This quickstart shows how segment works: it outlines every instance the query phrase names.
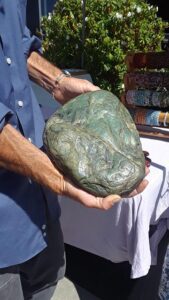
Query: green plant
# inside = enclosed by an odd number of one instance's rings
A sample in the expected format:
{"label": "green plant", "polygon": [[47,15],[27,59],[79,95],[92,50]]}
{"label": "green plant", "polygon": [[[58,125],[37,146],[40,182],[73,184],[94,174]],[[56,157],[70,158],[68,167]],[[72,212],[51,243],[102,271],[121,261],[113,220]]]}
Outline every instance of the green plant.
{"label": "green plant", "polygon": [[[43,48],[45,56],[52,62],[62,68],[84,68],[90,73],[94,82],[102,88],[113,91],[118,96],[122,89],[123,76],[126,70],[124,59],[128,52],[147,51],[161,51],[161,43],[164,38],[165,28],[169,25],[157,16],[157,7],[151,6],[144,0],[86,0],[85,19],[83,18],[82,9],[83,0],[58,0],[52,13],[46,17],[42,17],[41,26],[43,34]],[[82,37],[85,32],[85,38]]]}

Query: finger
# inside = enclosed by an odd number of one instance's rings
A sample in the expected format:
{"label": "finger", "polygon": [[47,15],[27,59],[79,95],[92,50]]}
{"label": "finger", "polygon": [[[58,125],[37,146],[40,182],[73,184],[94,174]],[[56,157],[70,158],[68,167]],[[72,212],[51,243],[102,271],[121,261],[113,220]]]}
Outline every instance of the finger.
{"label": "finger", "polygon": [[145,168],[145,176],[147,176],[150,172],[149,165],[148,167],[146,163]]}
{"label": "finger", "polygon": [[144,190],[147,186],[149,182],[147,179],[145,179],[137,186],[136,190],[138,194],[144,191]]}
{"label": "finger", "polygon": [[146,157],[146,160],[150,162],[153,161],[148,157]]}
{"label": "finger", "polygon": [[149,168],[151,164],[151,159],[147,158],[146,157],[145,163],[147,168]]}
{"label": "finger", "polygon": [[[128,196],[129,198],[132,197],[136,196],[138,194],[136,189],[132,191]],[[126,196],[126,198],[127,198],[127,197]]]}
{"label": "finger", "polygon": [[132,191],[129,195],[129,197],[133,197],[141,193],[142,193],[149,183],[150,182],[146,179],[144,179],[137,187],[136,189]]}
{"label": "finger", "polygon": [[83,86],[84,92],[93,91],[101,90],[99,89],[101,88],[95,85],[91,82],[87,80],[83,80]]}
{"label": "finger", "polygon": [[108,210],[110,208],[116,203],[121,200],[121,197],[118,195],[110,195],[104,198],[96,197],[97,204],[98,208],[105,209],[103,210]]}
{"label": "finger", "polygon": [[97,90],[101,90],[100,87],[96,86],[93,87],[95,87],[94,90],[96,91]]}
{"label": "finger", "polygon": [[144,151],[143,149],[143,152],[146,157],[149,156],[149,152],[148,151]]}

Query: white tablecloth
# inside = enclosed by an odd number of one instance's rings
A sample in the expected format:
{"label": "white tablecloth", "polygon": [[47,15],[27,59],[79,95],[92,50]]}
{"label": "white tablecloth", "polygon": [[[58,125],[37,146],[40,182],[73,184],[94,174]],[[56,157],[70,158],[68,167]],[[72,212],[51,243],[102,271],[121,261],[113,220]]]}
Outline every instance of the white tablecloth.
{"label": "white tablecloth", "polygon": [[[142,194],[135,196],[134,198],[124,199],[107,211],[102,211],[95,209],[89,209],[70,199],[64,197],[60,197],[61,212],[61,221],[65,243],[69,244],[107,259],[113,262],[129,261],[132,265],[131,278],[137,278],[147,274],[151,264],[156,264],[157,248],[159,242],[168,228],[169,208],[169,142],[152,139],[141,138],[143,149],[149,152],[152,160],[152,164],[150,168],[150,173],[147,177],[149,181],[149,185]],[[157,229],[150,239],[149,234],[150,225],[157,224]]]}

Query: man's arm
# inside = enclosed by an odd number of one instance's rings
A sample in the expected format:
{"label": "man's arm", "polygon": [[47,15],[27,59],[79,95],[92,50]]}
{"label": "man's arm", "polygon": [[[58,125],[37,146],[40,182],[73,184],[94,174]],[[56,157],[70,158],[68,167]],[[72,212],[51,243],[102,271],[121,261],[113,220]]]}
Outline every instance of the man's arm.
{"label": "man's arm", "polygon": [[103,209],[108,209],[115,203],[121,199],[118,195],[111,195],[105,198],[97,197],[93,196],[82,190],[81,190],[74,186],[67,180],[63,177],[55,167],[47,156],[47,155],[37,148],[26,139],[15,129],[9,124],[7,124],[0,133],[0,167],[4,168],[23,175],[28,177],[32,179],[42,185],[47,187],[56,193],[65,195],[76,200],[82,204],[88,207],[98,208]]}
{"label": "man's arm", "polygon": [[59,78],[62,73],[62,71],[54,65],[44,58],[37,52],[32,52],[29,57],[27,61],[28,71],[30,78],[53,95],[56,100],[62,104],[66,103],[66,102],[75,97],[83,93],[93,91],[99,90],[99,87],[93,85],[90,81],[82,79],[70,77],[63,77],[58,83],[56,79]]}
{"label": "man's arm", "polygon": [[4,168],[31,178],[38,182],[39,184],[47,186],[55,192],[60,193],[64,190],[63,184],[63,177],[57,170],[53,165],[47,155],[36,147],[25,138],[15,129],[9,124],[7,124],[0,133],[0,167]]}

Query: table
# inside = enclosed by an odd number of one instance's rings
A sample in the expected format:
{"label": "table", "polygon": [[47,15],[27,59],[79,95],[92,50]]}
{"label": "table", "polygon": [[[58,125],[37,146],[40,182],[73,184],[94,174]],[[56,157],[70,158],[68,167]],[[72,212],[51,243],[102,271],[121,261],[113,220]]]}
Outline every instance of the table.
{"label": "table", "polygon": [[[149,151],[152,162],[150,169],[150,173],[147,177],[149,184],[143,193],[132,198],[123,199],[107,211],[102,211],[95,209],[89,209],[74,201],[63,196],[59,197],[61,209],[61,223],[63,231],[65,243],[86,251],[97,255],[113,262],[119,262],[128,261],[131,265],[131,278],[138,278],[147,274],[151,264],[156,264],[157,250],[157,246],[168,228],[169,212],[169,143],[166,141],[147,138],[141,138],[143,150]],[[156,225],[156,231],[149,237],[150,225]]]}

